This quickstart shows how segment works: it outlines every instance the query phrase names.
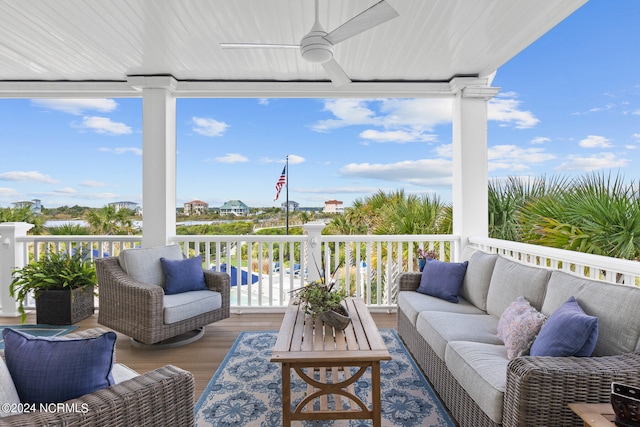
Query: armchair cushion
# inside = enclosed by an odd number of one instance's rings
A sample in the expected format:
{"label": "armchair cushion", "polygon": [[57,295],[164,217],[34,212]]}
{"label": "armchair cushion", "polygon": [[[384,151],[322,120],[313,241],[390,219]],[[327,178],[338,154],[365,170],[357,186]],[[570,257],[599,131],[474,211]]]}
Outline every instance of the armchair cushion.
{"label": "armchair cushion", "polygon": [[162,257],[171,260],[182,260],[183,256],[182,251],[179,245],[162,246],[146,248],[139,248],[123,250],[119,256],[119,263],[121,267],[127,274],[132,279],[148,284],[160,286],[164,288],[165,284],[165,278],[160,259]]}
{"label": "armchair cushion", "polygon": [[204,274],[202,268],[202,259],[200,255],[196,257],[178,260],[172,260],[161,257],[160,259],[165,278],[165,295],[171,295],[191,291],[207,290],[208,289],[204,279]]}
{"label": "armchair cushion", "polygon": [[60,403],[108,387],[114,383],[111,373],[112,369],[116,336],[115,332],[107,332],[97,337],[91,338],[37,337],[7,328],[3,332],[6,363],[22,403]]}

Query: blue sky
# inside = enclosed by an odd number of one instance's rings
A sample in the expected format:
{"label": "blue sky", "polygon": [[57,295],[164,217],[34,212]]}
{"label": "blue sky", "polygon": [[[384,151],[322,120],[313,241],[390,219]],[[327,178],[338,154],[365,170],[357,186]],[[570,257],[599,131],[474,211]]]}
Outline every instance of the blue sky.
{"label": "blue sky", "polygon": [[[311,99],[179,99],[177,106],[177,205],[198,198],[216,207],[231,199],[240,199],[251,207],[278,206],[285,197],[274,203],[275,187],[286,155],[290,155],[289,197],[304,206],[322,206],[325,200],[340,199],[347,205],[376,191],[404,189],[408,193],[435,193],[450,201],[451,165],[451,106],[448,100],[412,99],[356,100]],[[491,177],[556,175],[571,176],[596,171],[620,173],[628,180],[640,181],[640,0],[593,0],[498,70],[493,85],[503,89],[488,105],[489,173]],[[118,200],[141,202],[142,176],[141,99],[53,100],[1,99],[0,104],[0,208],[20,200],[41,199],[45,207],[68,205],[99,207]]]}

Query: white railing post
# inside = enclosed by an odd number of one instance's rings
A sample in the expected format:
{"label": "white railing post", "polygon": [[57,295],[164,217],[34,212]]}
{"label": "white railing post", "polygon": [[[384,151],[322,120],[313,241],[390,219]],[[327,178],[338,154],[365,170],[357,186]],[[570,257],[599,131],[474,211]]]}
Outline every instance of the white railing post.
{"label": "white railing post", "polygon": [[325,227],[325,223],[305,223],[303,227],[307,235],[307,252],[308,258],[306,263],[308,267],[308,280],[311,281],[320,280],[320,273],[316,267],[322,265],[321,236],[321,232]]}
{"label": "white railing post", "polygon": [[26,236],[27,232],[34,226],[32,224],[21,222],[0,223],[0,301],[1,307],[0,312],[0,316],[5,317],[16,317],[20,315],[18,311],[18,304],[16,300],[10,296],[9,288],[12,281],[12,271],[16,268],[23,267],[28,260],[24,260],[25,252],[24,247],[25,243],[17,242],[17,237]]}

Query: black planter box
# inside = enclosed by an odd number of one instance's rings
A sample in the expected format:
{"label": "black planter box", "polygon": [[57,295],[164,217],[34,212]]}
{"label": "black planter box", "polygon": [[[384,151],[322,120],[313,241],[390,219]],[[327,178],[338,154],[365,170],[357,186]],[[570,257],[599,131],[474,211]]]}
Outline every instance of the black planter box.
{"label": "black planter box", "polygon": [[94,295],[93,286],[87,288],[67,290],[49,290],[40,294],[36,300],[36,315],[38,324],[63,325],[71,325],[94,314]]}

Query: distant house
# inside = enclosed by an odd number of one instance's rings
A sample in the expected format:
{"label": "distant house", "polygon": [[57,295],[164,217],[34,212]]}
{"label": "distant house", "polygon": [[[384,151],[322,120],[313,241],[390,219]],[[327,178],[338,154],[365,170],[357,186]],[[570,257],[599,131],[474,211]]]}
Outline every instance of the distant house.
{"label": "distant house", "polygon": [[188,216],[193,215],[201,215],[208,212],[209,207],[208,203],[200,200],[194,200],[190,202],[184,203],[184,215]]}
{"label": "distant house", "polygon": [[120,209],[128,209],[136,213],[137,214],[141,214],[139,204],[134,202],[128,201],[120,201],[118,202],[114,202],[107,204],[110,206],[114,207],[117,213]]}
{"label": "distant house", "polygon": [[337,213],[341,214],[344,213],[343,201],[333,200],[328,200],[330,201],[325,201],[325,204],[323,212],[328,213]]}
{"label": "distant house", "polygon": [[239,200],[231,200],[224,203],[220,210],[220,215],[226,215],[231,214],[239,216],[245,216],[249,214],[250,210],[248,206]]}
{"label": "distant house", "polygon": [[291,200],[287,201],[289,202],[284,202],[281,205],[282,209],[285,210],[288,203],[290,212],[298,210],[299,206],[299,203]]}
{"label": "distant house", "polygon": [[40,214],[42,213],[42,209],[41,200],[39,199],[34,199],[30,201],[21,201],[12,203],[14,209],[19,209],[27,207],[31,209],[31,211],[35,214]]}

